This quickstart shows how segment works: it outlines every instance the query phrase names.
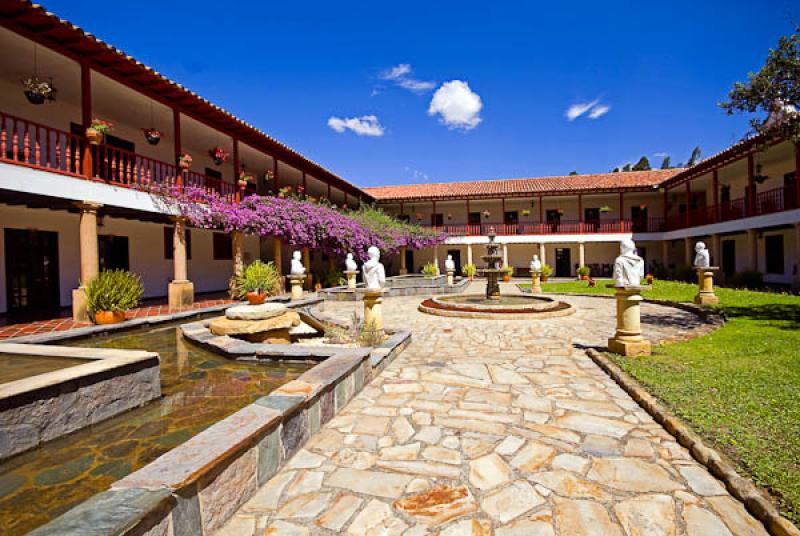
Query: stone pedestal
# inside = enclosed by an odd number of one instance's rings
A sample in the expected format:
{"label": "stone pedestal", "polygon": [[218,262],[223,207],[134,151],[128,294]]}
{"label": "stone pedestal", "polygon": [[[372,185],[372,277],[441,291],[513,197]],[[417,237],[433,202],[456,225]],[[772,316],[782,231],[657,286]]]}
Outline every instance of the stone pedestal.
{"label": "stone pedestal", "polygon": [[450,286],[454,285],[454,271],[448,269],[447,274],[447,285]]}
{"label": "stone pedestal", "polygon": [[192,308],[194,301],[194,287],[192,282],[188,280],[174,280],[168,284],[168,307],[170,311]]}
{"label": "stone pedestal", "polygon": [[694,303],[700,305],[708,305],[717,304],[719,300],[714,291],[714,272],[720,269],[717,267],[696,267],[698,278],[698,293],[694,299]]}
{"label": "stone pedestal", "polygon": [[80,286],[77,288],[72,290],[72,312],[73,310],[72,318],[77,322],[89,322],[90,318],[88,313],[86,287],[84,286]]}
{"label": "stone pedestal", "polygon": [[542,294],[541,281],[541,272],[531,272],[532,279],[532,283],[531,292],[534,294]]}
{"label": "stone pedestal", "polygon": [[357,286],[357,282],[356,278],[358,271],[345,271],[347,281],[347,285],[349,290],[355,290]]}
{"label": "stone pedestal", "polygon": [[291,301],[295,301],[302,300],[304,296],[303,285],[305,279],[305,275],[298,276],[294,275],[289,275],[291,286]]}
{"label": "stone pedestal", "polygon": [[375,289],[369,289],[365,291],[363,300],[364,306],[364,323],[367,330],[383,332],[384,326],[382,311],[382,298],[384,293],[383,289],[373,290]]}
{"label": "stone pedestal", "polygon": [[642,300],[641,291],[651,287],[645,286],[626,286],[624,287],[615,287],[615,292],[617,311],[617,318],[616,331],[614,337],[608,340],[608,349],[612,352],[626,356],[645,356],[651,354],[651,343],[642,337],[640,322],[640,304]]}

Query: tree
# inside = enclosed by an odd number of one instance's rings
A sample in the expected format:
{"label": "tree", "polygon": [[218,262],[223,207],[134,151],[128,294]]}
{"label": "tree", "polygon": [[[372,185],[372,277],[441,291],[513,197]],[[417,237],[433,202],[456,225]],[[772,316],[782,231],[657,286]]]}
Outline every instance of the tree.
{"label": "tree", "polygon": [[652,170],[648,159],[646,156],[642,156],[637,163],[633,166],[632,170],[637,171],[643,171]]}
{"label": "tree", "polygon": [[671,167],[671,160],[669,155],[665,155],[662,161],[661,168],[662,169],[670,169]]}
{"label": "tree", "polygon": [[570,176],[574,176],[578,174],[577,171],[574,170],[569,173]]}
{"label": "tree", "polygon": [[622,170],[623,172],[627,172],[631,171],[631,165],[630,163],[626,163],[623,167]]}
{"label": "tree", "polygon": [[736,82],[728,95],[728,100],[718,104],[730,115],[737,113],[755,114],[761,112],[760,116],[750,120],[752,131],[759,133],[772,132],[783,136],[796,142],[800,142],[800,114],[796,111],[800,104],[800,38],[798,34],[800,26],[796,26],[795,33],[789,36],[782,36],[779,40],[777,48],[770,49],[766,61],[757,73],[749,73],[747,82]]}
{"label": "tree", "polygon": [[618,173],[620,172],[620,168],[619,167],[615,167],[612,171],[612,173]]}
{"label": "tree", "polygon": [[697,164],[700,159],[701,155],[701,150],[700,146],[696,146],[693,150],[689,159],[685,167],[691,167]]}

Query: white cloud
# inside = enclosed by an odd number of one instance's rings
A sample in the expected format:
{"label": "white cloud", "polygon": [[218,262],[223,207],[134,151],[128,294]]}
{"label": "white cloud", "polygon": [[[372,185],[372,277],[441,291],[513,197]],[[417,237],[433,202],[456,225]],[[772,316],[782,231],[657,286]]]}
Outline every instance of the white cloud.
{"label": "white cloud", "polygon": [[436,84],[432,81],[424,81],[416,79],[411,76],[412,70],[410,64],[399,64],[380,73],[378,77],[382,80],[391,81],[403,88],[415,92],[420,93],[428,91],[434,88]]}
{"label": "white cloud", "polygon": [[579,103],[571,105],[565,112],[565,117],[567,117],[568,121],[573,121],[585,113],[594,106],[598,103],[598,99],[588,103]]}
{"label": "white cloud", "polygon": [[670,155],[666,152],[657,152],[652,154],[654,155],[652,156],[663,158]]}
{"label": "white cloud", "polygon": [[422,181],[423,182],[427,182],[429,179],[429,175],[419,170],[408,167],[405,167],[405,171],[410,175],[412,179],[418,182]]}
{"label": "white cloud", "polygon": [[601,117],[610,111],[610,106],[608,105],[601,104],[595,106],[590,112],[588,117],[591,119],[596,119]]}
{"label": "white cloud", "polygon": [[343,133],[345,130],[349,130],[360,136],[366,136],[379,137],[384,135],[385,129],[379,122],[377,116],[373,115],[365,115],[365,116],[349,118],[340,118],[333,116],[329,118],[327,123],[330,128],[339,133]]}
{"label": "white cloud", "polygon": [[608,113],[611,108],[609,105],[599,103],[599,99],[596,99],[590,102],[580,103],[574,104],[568,107],[564,114],[567,120],[571,122],[587,113],[589,119],[597,119]]}
{"label": "white cloud", "polygon": [[453,80],[444,83],[435,91],[427,113],[432,116],[438,114],[440,115],[440,121],[452,129],[470,130],[476,127],[481,121],[480,112],[483,106],[480,96],[471,90],[467,82],[457,80]]}

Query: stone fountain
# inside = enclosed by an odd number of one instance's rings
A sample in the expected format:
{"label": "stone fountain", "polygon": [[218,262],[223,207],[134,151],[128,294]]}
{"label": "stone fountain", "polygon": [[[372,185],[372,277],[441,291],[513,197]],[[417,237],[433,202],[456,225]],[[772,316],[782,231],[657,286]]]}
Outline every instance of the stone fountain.
{"label": "stone fountain", "polygon": [[488,235],[489,241],[486,246],[487,253],[480,258],[486,263],[486,267],[478,271],[479,275],[485,276],[487,280],[486,293],[486,299],[499,301],[501,298],[498,277],[502,270],[501,262],[503,257],[499,254],[500,244],[495,242],[496,235],[494,227],[490,227]]}
{"label": "stone fountain", "polygon": [[469,294],[446,296],[436,296],[423,301],[417,309],[421,312],[438,316],[494,319],[549,318],[568,315],[575,312],[574,308],[567,303],[558,301],[548,297],[518,294],[514,295],[501,295],[498,279],[502,271],[502,257],[499,253],[500,244],[495,241],[496,235],[493,228],[489,228],[489,241],[486,246],[487,253],[480,258],[486,263],[486,267],[478,271],[479,275],[486,277],[487,283],[485,294]]}

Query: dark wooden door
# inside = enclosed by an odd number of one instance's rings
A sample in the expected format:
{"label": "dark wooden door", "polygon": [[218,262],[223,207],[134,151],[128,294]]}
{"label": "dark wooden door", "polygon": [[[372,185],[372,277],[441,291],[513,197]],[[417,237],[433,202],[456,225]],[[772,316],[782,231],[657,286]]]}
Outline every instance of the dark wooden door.
{"label": "dark wooden door", "polygon": [[647,232],[647,226],[648,216],[647,207],[633,206],[635,207],[631,207],[631,216],[633,227],[633,232]]}
{"label": "dark wooden door", "polygon": [[555,273],[556,277],[569,277],[572,275],[571,258],[571,253],[569,248],[556,248],[555,252],[556,260]]}
{"label": "dark wooden door", "polygon": [[57,313],[60,306],[60,296],[58,254],[58,236],[57,232],[15,229],[4,229],[7,301],[7,309],[9,317],[13,321],[26,321],[51,318]]}
{"label": "dark wooden door", "polygon": [[732,276],[736,270],[736,244],[735,240],[722,240],[722,270],[725,276],[728,277]]}

